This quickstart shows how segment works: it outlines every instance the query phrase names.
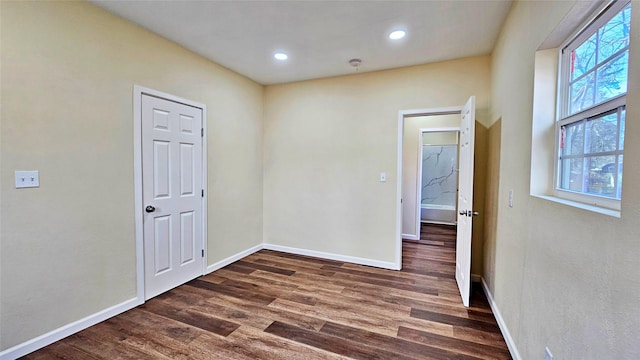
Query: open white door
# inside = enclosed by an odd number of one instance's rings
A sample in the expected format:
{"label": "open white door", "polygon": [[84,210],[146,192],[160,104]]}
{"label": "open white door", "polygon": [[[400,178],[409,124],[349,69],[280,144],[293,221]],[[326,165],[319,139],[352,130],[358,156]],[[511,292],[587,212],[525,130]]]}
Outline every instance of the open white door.
{"label": "open white door", "polygon": [[197,277],[203,273],[204,251],[202,215],[203,188],[202,183],[203,172],[202,155],[202,109],[144,94],[141,101],[142,139],[142,179],[144,215],[143,221],[144,255],[144,298],[148,299]]}
{"label": "open white door", "polygon": [[457,229],[456,260],[456,279],[464,306],[468,307],[469,303],[471,280],[471,249],[472,227],[472,218],[475,213],[473,210],[473,184],[474,162],[475,118],[475,97],[472,95],[461,111],[459,163],[459,179]]}

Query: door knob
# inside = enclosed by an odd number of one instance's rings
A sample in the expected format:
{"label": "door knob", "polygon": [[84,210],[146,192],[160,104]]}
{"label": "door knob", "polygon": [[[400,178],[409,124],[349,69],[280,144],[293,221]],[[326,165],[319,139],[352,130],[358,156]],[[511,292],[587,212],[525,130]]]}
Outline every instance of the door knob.
{"label": "door knob", "polygon": [[145,210],[148,213],[154,212],[157,209],[153,206],[150,205],[146,207]]}
{"label": "door knob", "polygon": [[469,211],[469,214],[471,214],[467,216],[478,216],[479,214],[479,212],[475,211]]}

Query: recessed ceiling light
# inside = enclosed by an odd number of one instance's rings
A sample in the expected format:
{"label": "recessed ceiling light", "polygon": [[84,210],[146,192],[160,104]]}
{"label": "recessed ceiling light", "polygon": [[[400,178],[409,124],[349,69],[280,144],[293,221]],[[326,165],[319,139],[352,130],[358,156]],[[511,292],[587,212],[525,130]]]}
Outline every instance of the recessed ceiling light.
{"label": "recessed ceiling light", "polygon": [[286,60],[288,59],[288,55],[282,52],[278,52],[274,54],[274,58],[281,61]]}
{"label": "recessed ceiling light", "polygon": [[393,40],[397,40],[403,38],[406,34],[407,33],[403,30],[395,30],[389,34],[389,38]]}

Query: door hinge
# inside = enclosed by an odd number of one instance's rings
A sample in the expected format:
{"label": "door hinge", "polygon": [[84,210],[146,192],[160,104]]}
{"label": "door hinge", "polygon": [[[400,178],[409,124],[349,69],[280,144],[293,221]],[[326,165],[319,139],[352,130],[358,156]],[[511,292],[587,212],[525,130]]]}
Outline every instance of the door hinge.
{"label": "door hinge", "polygon": [[201,197],[204,197],[204,191],[202,188],[201,193]]}
{"label": "door hinge", "polygon": [[201,252],[201,256],[204,257],[204,249],[202,249]]}
{"label": "door hinge", "polygon": [[204,130],[205,129],[201,128],[201,137],[205,136],[204,135]]}

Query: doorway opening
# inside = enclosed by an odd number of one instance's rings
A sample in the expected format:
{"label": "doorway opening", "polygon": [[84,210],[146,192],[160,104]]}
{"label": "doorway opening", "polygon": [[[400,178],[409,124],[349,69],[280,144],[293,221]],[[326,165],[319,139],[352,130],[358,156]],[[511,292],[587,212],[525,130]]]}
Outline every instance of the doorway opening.
{"label": "doorway opening", "polygon": [[[410,150],[412,138],[418,140],[418,144],[422,145],[422,130],[417,131],[416,137],[406,133],[412,130],[412,121],[425,116],[433,122],[438,116],[453,115],[448,121],[456,121],[458,127],[453,123],[429,123],[432,128],[442,127],[457,134],[457,168],[457,196],[455,214],[455,229],[456,235],[455,248],[456,268],[455,277],[460,293],[463,305],[469,306],[469,301],[471,282],[471,243],[472,217],[478,213],[473,210],[473,182],[475,131],[475,97],[471,96],[465,105],[458,107],[412,110],[399,111],[398,120],[398,134],[397,205],[396,222],[397,238],[396,259],[398,268],[402,268],[402,238],[420,241],[421,235],[421,202],[422,182],[418,180],[418,149]],[[415,175],[410,175],[415,167]],[[454,170],[449,176],[453,176]]]}

